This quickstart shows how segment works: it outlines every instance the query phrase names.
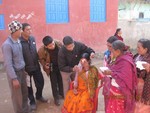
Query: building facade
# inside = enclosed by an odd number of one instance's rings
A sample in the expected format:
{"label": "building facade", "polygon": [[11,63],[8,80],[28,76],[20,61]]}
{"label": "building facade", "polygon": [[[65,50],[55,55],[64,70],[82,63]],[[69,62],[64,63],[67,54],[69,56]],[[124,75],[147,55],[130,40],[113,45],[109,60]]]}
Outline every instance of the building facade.
{"label": "building facade", "polygon": [[122,28],[123,36],[125,43],[126,43],[134,50],[136,50],[137,46],[137,43],[139,39],[144,38],[150,39],[150,34],[149,30],[150,26],[150,0],[119,0],[119,4],[118,9],[119,7],[118,16],[118,27],[120,27]]}
{"label": "building facade", "polygon": [[75,40],[80,41],[90,46],[96,50],[94,51],[99,51],[97,52],[104,51],[106,48],[106,41],[109,36],[113,35],[115,31],[117,26],[118,10],[118,0],[24,0],[11,0],[11,2],[8,0],[0,0],[0,44],[4,43],[3,42],[7,37],[9,32],[7,27],[8,23],[12,21],[13,20],[17,20],[23,23],[26,22],[30,24],[32,26],[33,34],[36,38],[37,46],[38,47],[42,45],[42,38],[47,35],[49,35],[56,39],[62,40],[64,36],[68,35],[73,37]]}

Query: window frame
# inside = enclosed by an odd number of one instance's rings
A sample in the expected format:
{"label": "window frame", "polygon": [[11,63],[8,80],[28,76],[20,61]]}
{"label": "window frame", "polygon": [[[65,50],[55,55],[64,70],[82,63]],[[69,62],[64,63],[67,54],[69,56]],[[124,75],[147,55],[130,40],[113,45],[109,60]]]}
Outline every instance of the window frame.
{"label": "window frame", "polygon": [[[106,4],[106,0],[101,1],[103,0],[90,0],[90,22],[106,22],[106,6],[107,8]],[[99,6],[104,6],[102,8]]]}
{"label": "window frame", "polygon": [[46,23],[48,24],[52,24],[59,23],[57,24],[62,23],[68,23],[69,21],[69,0],[57,0],[59,1],[53,0],[45,0],[46,10],[45,9],[46,15]]}

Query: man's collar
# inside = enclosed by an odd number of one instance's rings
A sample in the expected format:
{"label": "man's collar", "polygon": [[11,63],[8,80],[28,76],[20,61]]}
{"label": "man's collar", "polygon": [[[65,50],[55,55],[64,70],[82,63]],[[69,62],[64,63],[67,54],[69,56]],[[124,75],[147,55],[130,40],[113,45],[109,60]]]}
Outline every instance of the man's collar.
{"label": "man's collar", "polygon": [[10,38],[13,43],[20,43],[20,40],[19,39],[15,40],[10,36],[9,38]]}

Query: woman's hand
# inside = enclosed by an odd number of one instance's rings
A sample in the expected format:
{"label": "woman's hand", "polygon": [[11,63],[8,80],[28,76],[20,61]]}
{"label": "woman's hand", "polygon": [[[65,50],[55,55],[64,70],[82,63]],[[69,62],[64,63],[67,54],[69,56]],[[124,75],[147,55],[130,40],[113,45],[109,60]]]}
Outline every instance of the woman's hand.
{"label": "woman's hand", "polygon": [[102,73],[105,75],[111,75],[111,70],[107,69],[108,70],[104,70]]}
{"label": "woman's hand", "polygon": [[73,91],[76,96],[78,93],[77,89],[75,88],[74,87]]}
{"label": "woman's hand", "polygon": [[150,64],[148,63],[144,63],[142,64],[146,71],[149,72],[150,72]]}
{"label": "woman's hand", "polygon": [[95,53],[92,52],[90,55],[90,59],[94,58],[95,57]]}

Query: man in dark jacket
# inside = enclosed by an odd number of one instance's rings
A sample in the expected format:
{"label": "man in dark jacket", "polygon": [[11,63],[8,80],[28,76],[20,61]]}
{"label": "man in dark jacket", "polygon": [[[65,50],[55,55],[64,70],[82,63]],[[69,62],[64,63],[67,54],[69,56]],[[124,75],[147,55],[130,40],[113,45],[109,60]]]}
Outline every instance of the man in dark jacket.
{"label": "man in dark jacket", "polygon": [[45,100],[42,96],[42,94],[44,83],[43,75],[42,74],[38,60],[38,56],[36,48],[36,45],[34,37],[31,36],[31,26],[27,23],[23,23],[22,26],[22,31],[23,29],[22,36],[20,38],[22,46],[24,61],[25,59],[25,69],[29,76],[27,77],[28,93],[28,97],[30,101],[30,105],[31,109],[35,110],[36,109],[36,105],[35,98],[34,98],[31,78],[33,75],[34,83],[35,81],[36,91],[36,99],[42,102],[46,102],[48,100]]}
{"label": "man in dark jacket", "polygon": [[73,76],[72,72],[73,73],[76,71],[77,67],[78,64],[82,54],[84,53],[88,53],[90,54],[90,58],[94,57],[95,52],[94,51],[94,50],[89,47],[88,47],[84,44],[73,40],[70,36],[67,36],[63,38],[63,42],[64,44],[60,50],[59,49],[58,58],[58,63],[62,77],[63,82],[64,96],[66,96],[66,94],[69,88],[70,78],[72,74]]}
{"label": "man in dark jacket", "polygon": [[40,62],[42,65],[43,66],[43,70],[47,73],[48,76],[50,76],[51,85],[52,89],[52,93],[54,98],[54,101],[55,105],[59,106],[60,105],[59,98],[61,95],[62,99],[64,97],[63,90],[62,78],[60,72],[60,71],[58,67],[58,52],[62,45],[59,41],[54,41],[52,37],[48,36],[45,36],[43,39],[43,43],[44,45],[40,47],[39,51],[38,49],[38,53],[40,61]]}

